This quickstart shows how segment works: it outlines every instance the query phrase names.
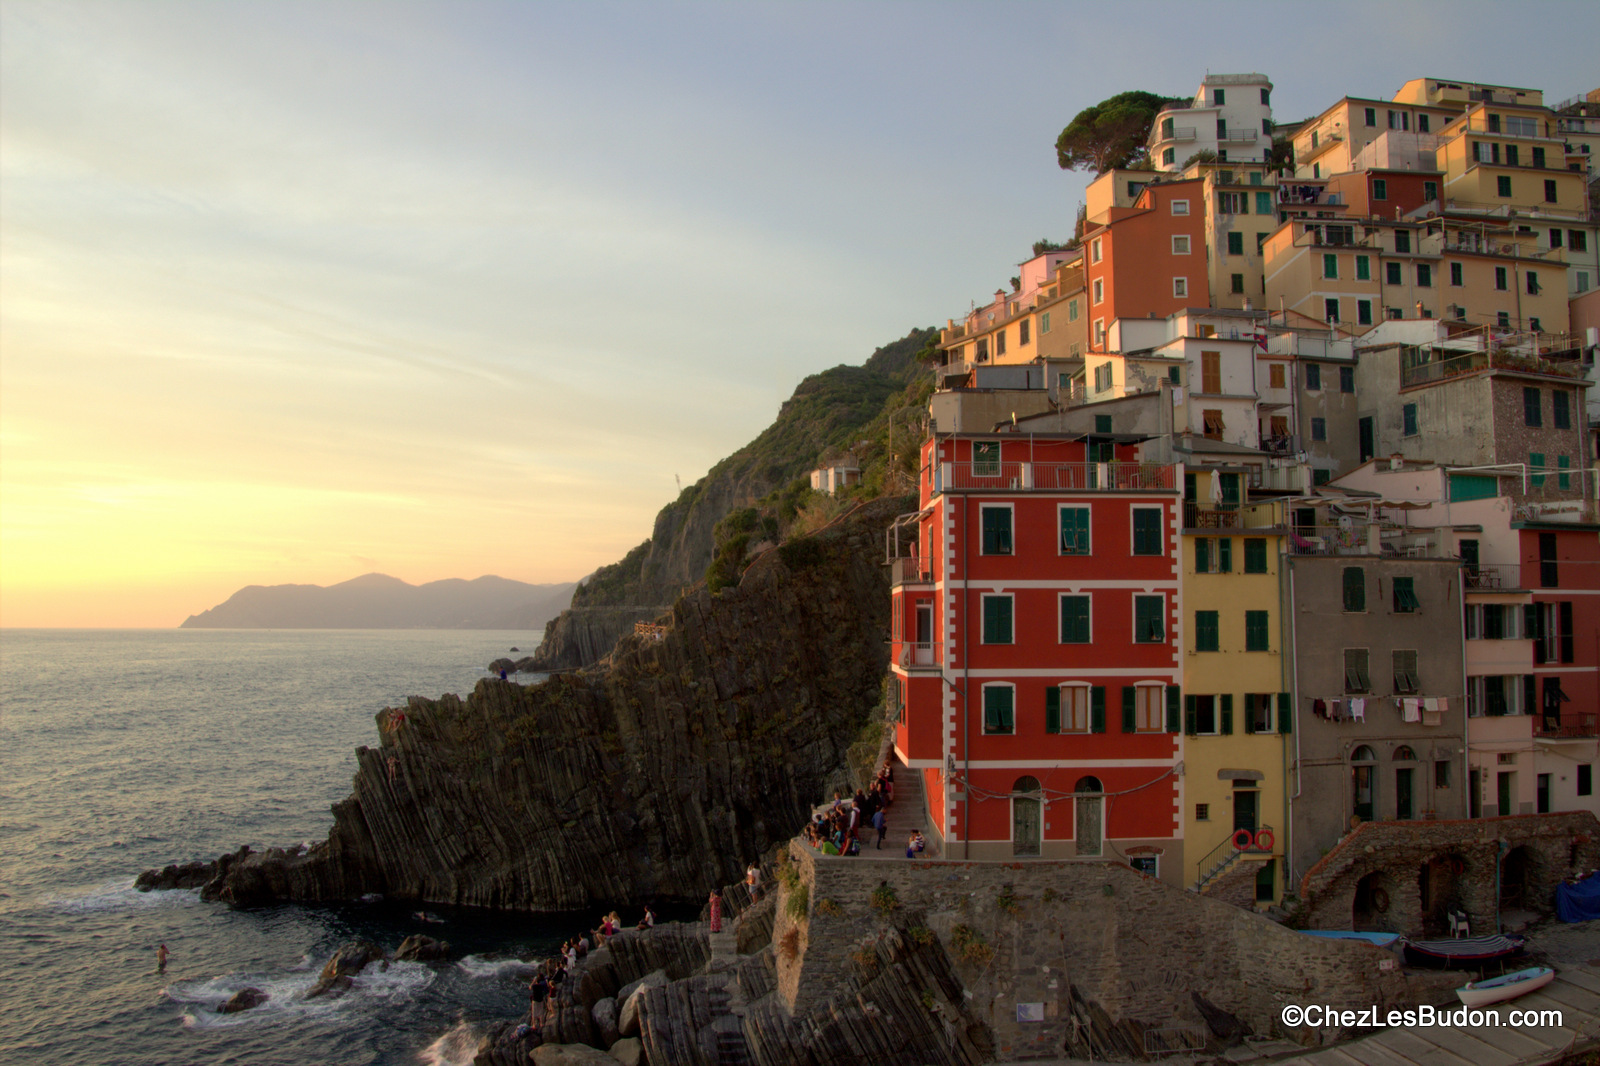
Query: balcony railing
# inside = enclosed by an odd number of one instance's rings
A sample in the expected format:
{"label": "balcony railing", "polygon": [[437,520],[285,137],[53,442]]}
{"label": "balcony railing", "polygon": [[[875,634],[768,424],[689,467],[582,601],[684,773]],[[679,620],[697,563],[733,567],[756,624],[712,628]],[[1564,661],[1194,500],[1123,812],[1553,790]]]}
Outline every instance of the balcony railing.
{"label": "balcony railing", "polygon": [[1574,361],[1546,359],[1499,350],[1473,352],[1455,357],[1402,366],[1401,373],[1402,387],[1429,383],[1487,368],[1491,368],[1572,377],[1582,377],[1586,368]]}
{"label": "balcony railing", "polygon": [[1237,502],[1208,503],[1196,501],[1185,501],[1183,528],[1203,528],[1232,529],[1244,527],[1243,515]]}
{"label": "balcony railing", "polygon": [[1465,583],[1468,590],[1511,590],[1521,588],[1521,566],[1516,564],[1504,565],[1492,565],[1466,564],[1464,568]]}
{"label": "balcony railing", "polygon": [[910,584],[926,583],[931,584],[933,580],[929,560],[921,557],[911,556],[892,559],[891,585],[896,586]]}
{"label": "balcony railing", "polygon": [[1290,553],[1298,555],[1377,555],[1393,558],[1428,558],[1435,559],[1456,558],[1445,540],[1431,529],[1387,526],[1374,522],[1354,521],[1347,525],[1295,526],[1290,535]]}
{"label": "balcony railing", "polygon": [[1541,714],[1533,717],[1533,731],[1535,736],[1550,738],[1591,738],[1600,736],[1600,712],[1575,712],[1563,710],[1559,715]]}
{"label": "balcony railing", "polygon": [[1158,142],[1190,142],[1196,139],[1197,131],[1196,127],[1185,127],[1175,126],[1170,129],[1162,129]]}
{"label": "balcony railing", "polygon": [[903,641],[900,646],[898,662],[902,668],[933,667],[941,666],[942,654],[942,646],[933,642]]}
{"label": "balcony railing", "polygon": [[1218,142],[1248,143],[1253,142],[1258,138],[1258,132],[1253,129],[1238,129],[1218,133]]}
{"label": "balcony railing", "polygon": [[1160,464],[1133,462],[1045,463],[957,463],[945,462],[936,467],[932,487],[933,494],[952,492],[1071,491],[1173,491],[1175,486],[1174,467]]}

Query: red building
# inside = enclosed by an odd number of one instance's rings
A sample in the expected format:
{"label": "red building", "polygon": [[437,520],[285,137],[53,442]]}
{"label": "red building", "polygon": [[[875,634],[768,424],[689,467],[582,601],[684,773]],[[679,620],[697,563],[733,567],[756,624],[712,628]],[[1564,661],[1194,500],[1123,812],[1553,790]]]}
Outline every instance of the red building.
{"label": "red building", "polygon": [[1083,237],[1085,281],[1089,296],[1089,351],[1105,352],[1107,333],[1117,318],[1161,318],[1190,307],[1207,307],[1210,303],[1204,180],[1192,179],[1147,184],[1130,207],[1112,206]]}
{"label": "red building", "polygon": [[938,836],[947,858],[999,859],[1017,856],[1125,858],[1139,868],[1175,881],[1181,876],[1180,647],[1177,468],[1134,461],[1131,445],[1014,432],[938,435],[923,444],[920,509],[897,525],[893,583],[893,665],[902,706],[894,744],[901,759],[923,778],[929,832]]}
{"label": "red building", "polygon": [[1439,171],[1421,171],[1374,168],[1333,175],[1328,179],[1327,188],[1330,193],[1339,193],[1351,217],[1377,216],[1391,221],[1438,200],[1445,176]]}
{"label": "red building", "polygon": [[1532,605],[1524,632],[1533,642],[1532,674],[1527,677],[1533,689],[1524,693],[1524,713],[1535,716],[1534,736],[1588,738],[1600,737],[1600,536],[1600,527],[1590,524],[1530,520],[1511,523],[1519,538],[1523,583],[1532,590]]}

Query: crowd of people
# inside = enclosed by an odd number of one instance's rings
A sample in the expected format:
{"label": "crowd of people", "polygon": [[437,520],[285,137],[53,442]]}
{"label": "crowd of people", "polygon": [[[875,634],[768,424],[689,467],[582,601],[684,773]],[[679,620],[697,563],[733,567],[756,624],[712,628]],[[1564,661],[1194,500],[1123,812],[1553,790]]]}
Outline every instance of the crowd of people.
{"label": "crowd of people", "polygon": [[[540,1035],[554,1004],[570,999],[576,983],[575,972],[579,963],[591,951],[603,945],[623,929],[618,912],[613,911],[602,919],[600,926],[571,938],[562,944],[559,954],[538,965],[529,987],[530,1010],[528,1028],[535,1035]],[[635,928],[642,931],[654,927],[655,915],[647,905]]]}
{"label": "crowd of people", "polygon": [[[894,788],[892,760],[886,760],[870,787],[864,791],[859,788],[850,798],[836,792],[832,803],[816,812],[812,820],[801,833],[802,837],[809,845],[825,854],[836,855],[859,855],[862,843],[869,829],[876,831],[875,850],[882,850],[887,832],[887,810],[893,804]],[[906,855],[911,859],[922,853],[927,843],[920,831],[912,831],[907,842]]]}

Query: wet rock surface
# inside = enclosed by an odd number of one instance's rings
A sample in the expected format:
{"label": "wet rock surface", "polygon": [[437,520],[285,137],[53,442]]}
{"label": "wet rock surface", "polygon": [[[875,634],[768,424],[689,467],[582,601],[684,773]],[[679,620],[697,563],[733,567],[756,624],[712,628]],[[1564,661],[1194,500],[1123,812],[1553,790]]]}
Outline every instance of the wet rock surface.
{"label": "wet rock surface", "polygon": [[401,942],[394,955],[395,961],[434,961],[447,959],[451,952],[450,944],[421,934],[413,934]]}
{"label": "wet rock surface", "polygon": [[813,538],[769,552],[752,564],[739,585],[713,595],[701,587],[675,603],[661,637],[625,636],[604,669],[562,674],[534,686],[484,679],[469,698],[419,699],[378,714],[381,743],[358,749],[353,793],[334,807],[335,823],[326,840],[306,850],[241,852],[218,865],[202,896],[242,906],[285,900],[349,900],[365,895],[528,910],[562,910],[664,899],[704,899],[710,888],[738,880],[745,862],[794,834],[844,763],[847,749],[876,708],[886,659],[888,586],[881,562],[882,530],[909,501],[878,500]]}
{"label": "wet rock surface", "polygon": [[216,1009],[218,1013],[231,1014],[254,1008],[270,999],[270,995],[262,990],[254,987],[248,987],[238,991]]}
{"label": "wet rock surface", "polygon": [[386,956],[384,950],[369,941],[357,941],[342,946],[324,966],[317,981],[305,995],[307,999],[316,998],[326,994],[339,994],[349,989],[353,978],[371,963],[385,960]]}

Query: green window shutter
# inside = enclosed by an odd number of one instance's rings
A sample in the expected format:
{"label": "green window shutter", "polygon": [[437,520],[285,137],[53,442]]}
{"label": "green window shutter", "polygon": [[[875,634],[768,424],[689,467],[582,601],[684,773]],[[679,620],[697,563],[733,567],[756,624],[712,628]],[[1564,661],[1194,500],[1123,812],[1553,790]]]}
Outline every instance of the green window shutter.
{"label": "green window shutter", "polygon": [[1359,567],[1346,567],[1343,572],[1343,609],[1348,612],[1361,612],[1366,610],[1364,570]]}
{"label": "green window shutter", "polygon": [[1090,643],[1089,596],[1063,596],[1061,600],[1061,639],[1063,643]]}
{"label": "green window shutter", "polygon": [[1282,734],[1291,734],[1293,727],[1293,708],[1290,693],[1278,693],[1278,731]]}
{"label": "green window shutter", "polygon": [[1275,213],[1275,209],[1271,194],[1267,192],[1256,192],[1255,196],[1256,204],[1256,214],[1261,215],[1271,215]]}
{"label": "green window shutter", "polygon": [[1530,453],[1528,465],[1529,469],[1529,482],[1532,487],[1542,487],[1545,482],[1544,468],[1545,464],[1545,455],[1541,453]]}
{"label": "green window shutter", "polygon": [[989,596],[983,598],[983,644],[1012,644],[1012,599],[1006,596]]}
{"label": "green window shutter", "polygon": [[1106,732],[1105,709],[1105,686],[1095,686],[1091,689],[1090,732],[1102,734]]}
{"label": "green window shutter", "polygon": [[1219,697],[1221,706],[1221,726],[1220,731],[1222,735],[1231,735],[1233,731],[1233,699],[1232,694],[1223,694]]}
{"label": "green window shutter", "polygon": [[1560,601],[1558,608],[1558,624],[1560,628],[1558,653],[1559,661],[1567,665],[1574,662],[1573,601]]}
{"label": "green window shutter", "polygon": [[1218,612],[1212,611],[1197,611],[1195,616],[1196,622],[1196,651],[1211,652],[1218,651],[1220,647]]}
{"label": "green window shutter", "polygon": [[1045,698],[1045,730],[1047,734],[1058,734],[1061,730],[1061,692],[1059,686],[1051,685],[1046,689]]}
{"label": "green window shutter", "polygon": [[1246,611],[1246,651],[1270,651],[1268,630],[1269,618],[1269,611]]}
{"label": "green window shutter", "polygon": [[1267,574],[1267,544],[1264,538],[1246,538],[1244,542],[1245,550],[1245,573]]}
{"label": "green window shutter", "polygon": [[1232,538],[1219,538],[1217,543],[1218,551],[1218,572],[1223,573],[1231,573],[1231,548]]}
{"label": "green window shutter", "polygon": [[1166,732],[1175,734],[1182,731],[1181,700],[1180,686],[1173,684],[1168,684],[1165,689],[1166,701]]}
{"label": "green window shutter", "polygon": [[1270,702],[1270,697],[1258,697],[1247,694],[1245,698],[1244,716],[1243,721],[1245,734],[1252,734],[1256,733],[1255,722],[1255,713],[1256,707],[1255,700],[1259,698],[1267,698]]}
{"label": "green window shutter", "polygon": [[1122,733],[1129,734],[1137,731],[1135,716],[1136,691],[1135,686],[1123,686],[1122,691]]}
{"label": "green window shutter", "polygon": [[1185,698],[1185,732],[1191,736],[1197,735],[1197,698],[1191,694]]}
{"label": "green window shutter", "polygon": [[1209,557],[1209,550],[1210,542],[1208,537],[1197,537],[1194,542],[1195,552],[1195,569],[1197,573],[1206,573],[1210,572]]}

